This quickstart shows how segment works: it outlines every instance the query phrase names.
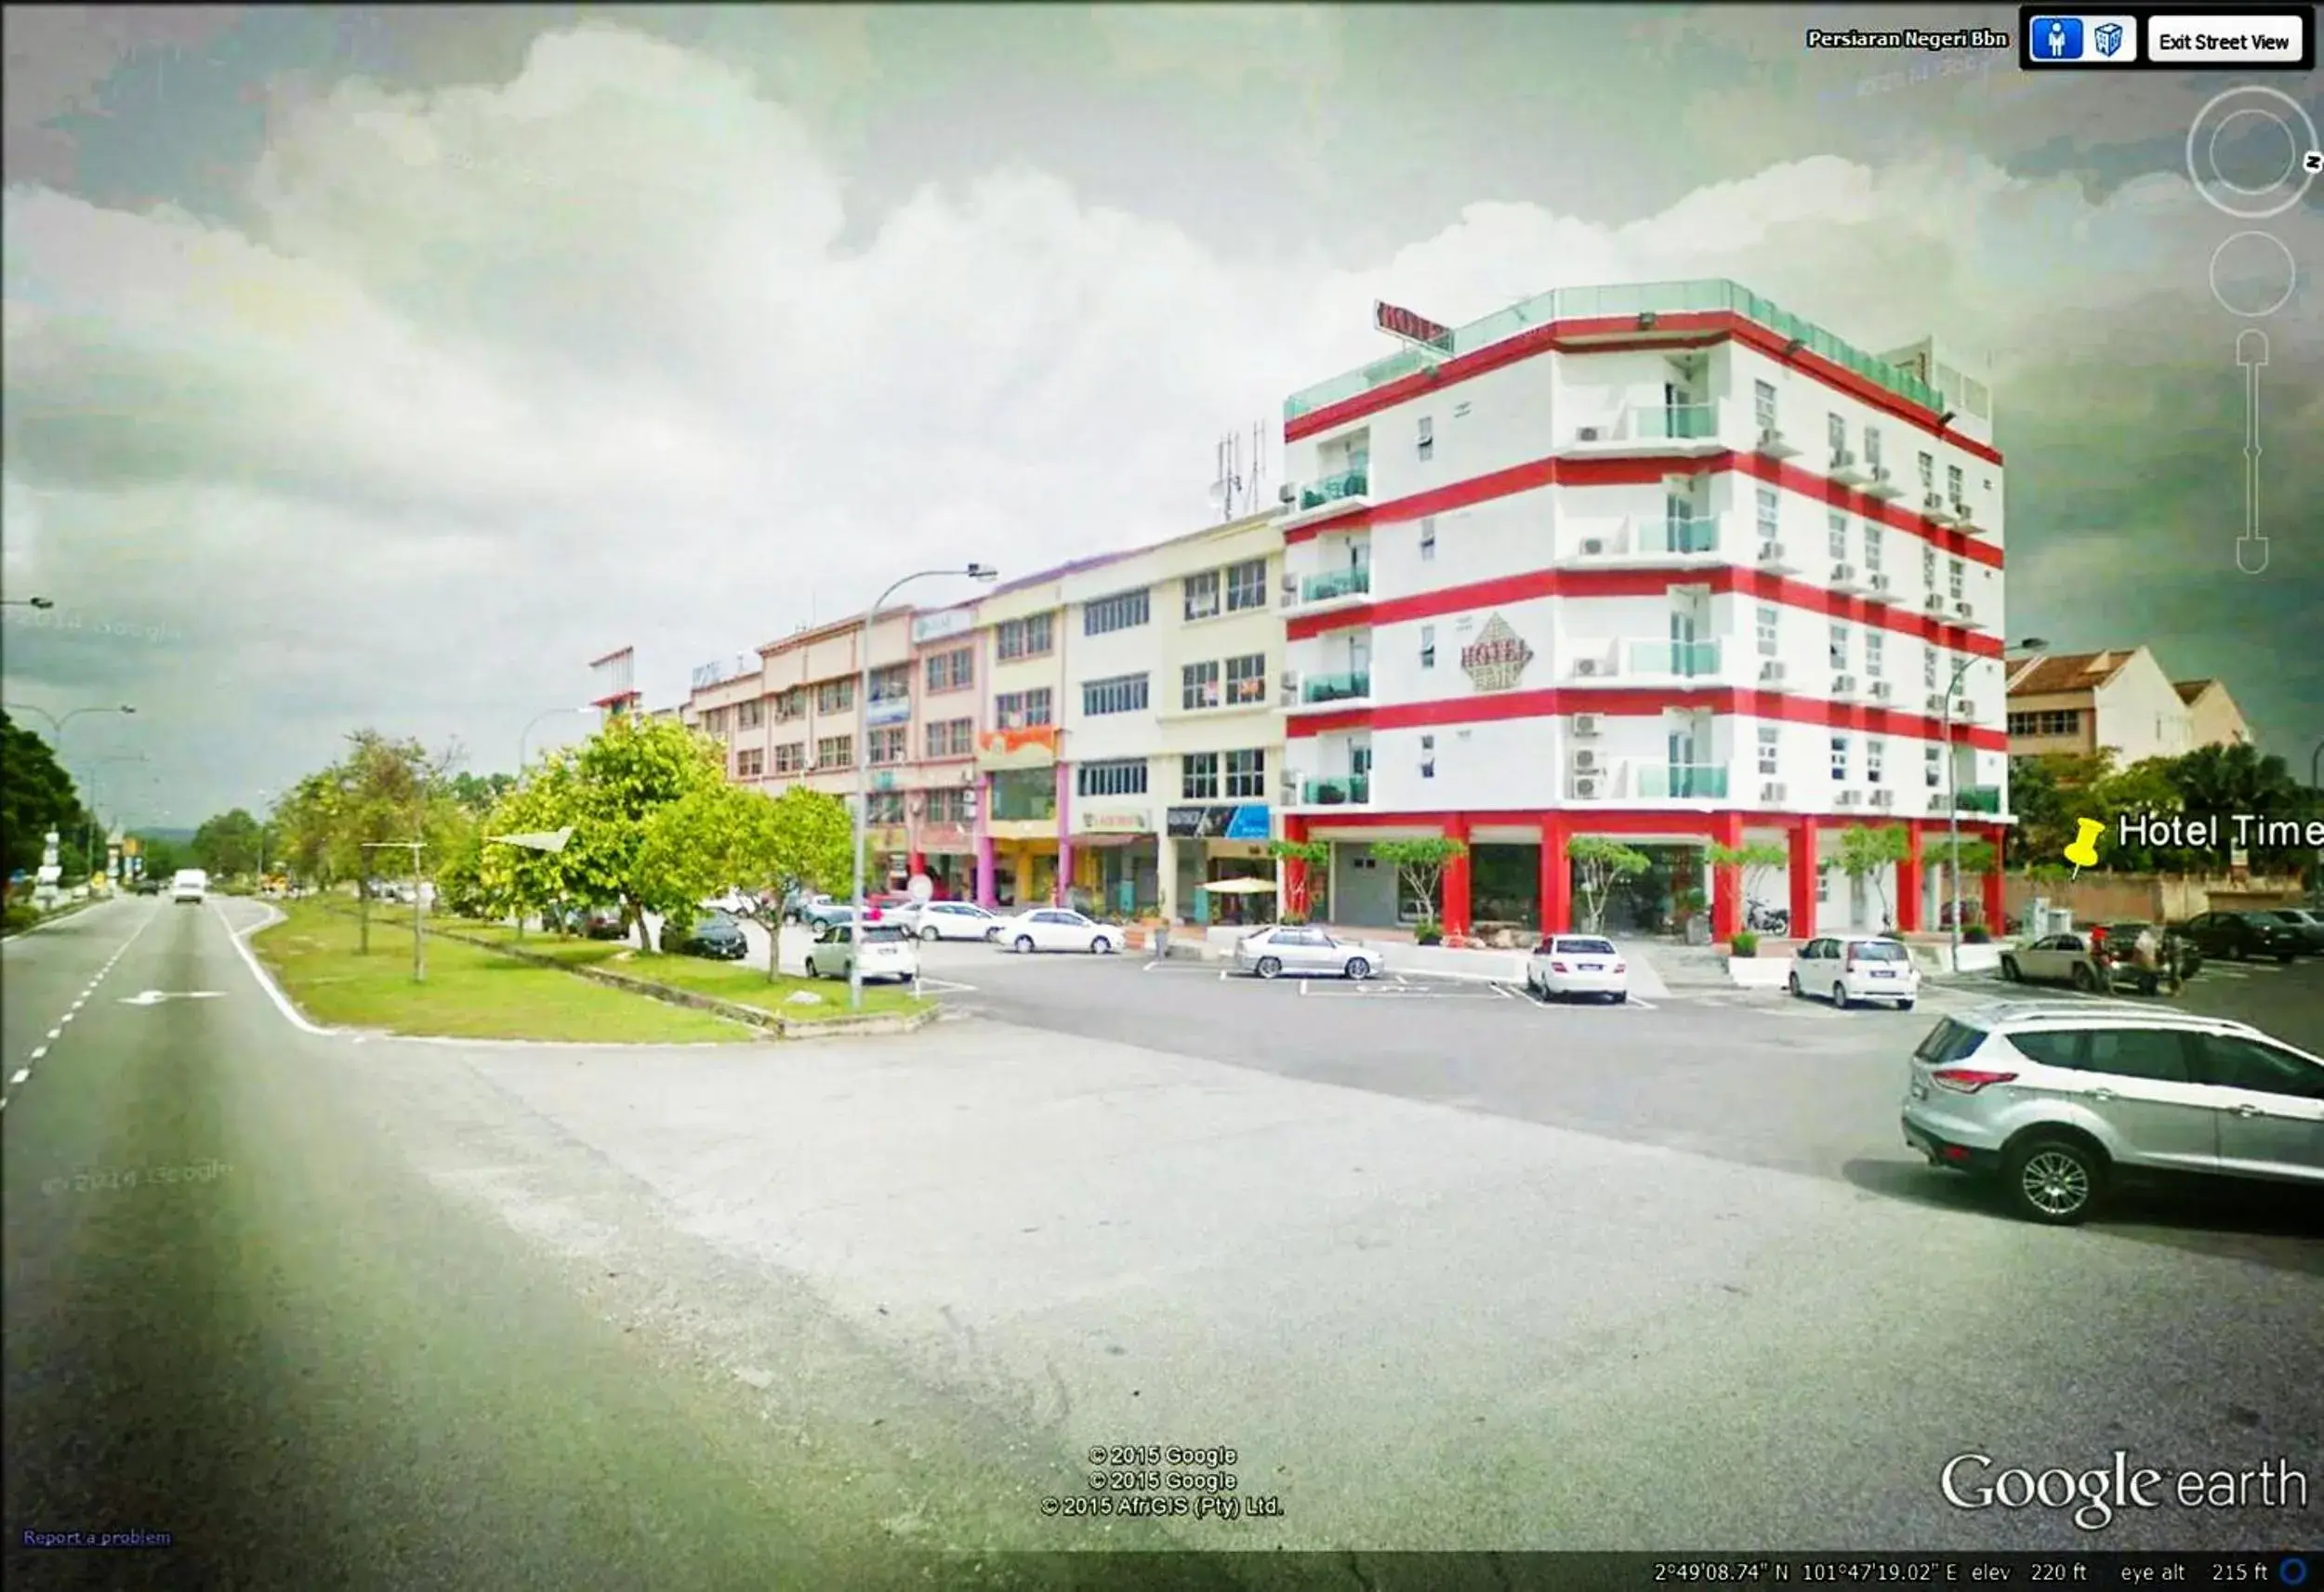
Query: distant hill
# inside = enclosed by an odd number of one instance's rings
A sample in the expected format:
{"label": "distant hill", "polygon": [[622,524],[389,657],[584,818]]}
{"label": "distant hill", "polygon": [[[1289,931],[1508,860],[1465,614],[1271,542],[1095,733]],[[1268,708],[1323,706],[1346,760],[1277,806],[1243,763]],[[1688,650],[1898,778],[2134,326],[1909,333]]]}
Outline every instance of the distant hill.
{"label": "distant hill", "polygon": [[190,846],[197,831],[191,828],[157,828],[139,826],[129,832],[141,837],[183,846]]}

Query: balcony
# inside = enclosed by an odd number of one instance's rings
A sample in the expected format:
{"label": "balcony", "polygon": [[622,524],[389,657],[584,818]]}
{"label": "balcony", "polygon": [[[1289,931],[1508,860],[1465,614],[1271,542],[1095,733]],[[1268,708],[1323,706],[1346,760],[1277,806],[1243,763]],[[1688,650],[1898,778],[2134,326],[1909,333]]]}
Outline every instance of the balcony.
{"label": "balcony", "polygon": [[1370,697],[1370,678],[1367,671],[1347,673],[1309,675],[1301,680],[1301,700],[1302,704],[1311,705],[1345,702],[1363,702]]}
{"label": "balcony", "polygon": [[1300,584],[1297,606],[1302,607],[1335,602],[1367,595],[1372,587],[1369,565],[1355,565],[1303,579]]}
{"label": "balcony", "polygon": [[1718,641],[1674,642],[1663,641],[1631,641],[1624,650],[1630,675],[1690,678],[1718,676],[1721,669],[1721,649]]}
{"label": "balcony", "polygon": [[1636,405],[1620,410],[1612,420],[1576,428],[1563,451],[1583,454],[1647,453],[1689,455],[1715,452],[1719,445],[1719,408],[1715,403]]}
{"label": "balcony", "polygon": [[1999,787],[1986,786],[1963,787],[1955,793],[1953,807],[1960,811],[1999,816],[2000,810],[2000,791]]}
{"label": "balcony", "polygon": [[1368,493],[1368,472],[1363,469],[1352,469],[1322,479],[1304,487],[1299,494],[1299,506],[1301,511],[1313,510],[1344,499],[1367,497]]}
{"label": "balcony", "polygon": [[1637,795],[1643,799],[1724,800],[1728,793],[1728,770],[1723,765],[1682,765],[1651,763],[1639,766],[1636,783]]}
{"label": "balcony", "polygon": [[1356,774],[1303,782],[1300,789],[1300,803],[1303,806],[1363,805],[1368,802],[1368,774]]}
{"label": "balcony", "polygon": [[1716,518],[1675,519],[1657,517],[1626,520],[1620,526],[1580,537],[1573,546],[1573,559],[1590,563],[1660,563],[1675,558],[1716,557],[1720,549],[1720,522]]}

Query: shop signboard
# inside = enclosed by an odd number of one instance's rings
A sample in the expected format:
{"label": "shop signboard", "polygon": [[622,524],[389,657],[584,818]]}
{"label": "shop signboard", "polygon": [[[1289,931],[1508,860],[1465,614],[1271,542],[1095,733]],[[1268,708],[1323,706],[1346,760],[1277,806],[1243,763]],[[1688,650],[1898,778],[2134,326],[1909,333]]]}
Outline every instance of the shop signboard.
{"label": "shop signboard", "polygon": [[1075,814],[1075,827],[1081,832],[1094,834],[1145,834],[1151,832],[1151,814],[1145,811],[1092,811]]}
{"label": "shop signboard", "polygon": [[963,634],[972,627],[973,616],[971,611],[963,609],[916,615],[911,625],[911,639],[915,645],[924,645]]}
{"label": "shop signboard", "polygon": [[1170,807],[1166,812],[1166,834],[1174,838],[1266,840],[1271,832],[1271,811],[1266,804],[1216,804],[1212,805]]}
{"label": "shop signboard", "polygon": [[977,766],[985,771],[1046,768],[1055,765],[1059,751],[1058,727],[1046,725],[983,732],[978,738]]}
{"label": "shop signboard", "polygon": [[1510,690],[1518,684],[1535,653],[1499,613],[1494,613],[1485,622],[1476,641],[1461,650],[1460,666],[1480,692]]}
{"label": "shop signboard", "polygon": [[911,717],[911,699],[908,693],[884,698],[876,698],[869,703],[866,719],[868,726],[874,728],[890,727],[906,722]]}

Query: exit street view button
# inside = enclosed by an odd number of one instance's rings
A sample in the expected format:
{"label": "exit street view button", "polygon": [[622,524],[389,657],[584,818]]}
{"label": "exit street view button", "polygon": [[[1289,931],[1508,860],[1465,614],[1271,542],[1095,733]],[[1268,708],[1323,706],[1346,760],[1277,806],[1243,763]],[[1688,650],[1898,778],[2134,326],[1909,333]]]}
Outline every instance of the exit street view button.
{"label": "exit street view button", "polygon": [[2151,14],[2146,18],[2146,58],[2156,64],[2265,67],[2303,67],[2312,60],[2309,34],[2314,15],[2289,9],[2261,16],[2212,12]]}

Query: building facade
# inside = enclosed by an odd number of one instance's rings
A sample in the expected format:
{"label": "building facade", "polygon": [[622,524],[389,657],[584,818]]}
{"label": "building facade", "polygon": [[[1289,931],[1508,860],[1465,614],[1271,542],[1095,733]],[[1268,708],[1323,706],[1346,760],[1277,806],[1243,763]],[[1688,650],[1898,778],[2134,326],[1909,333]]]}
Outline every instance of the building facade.
{"label": "building facade", "polygon": [[2249,739],[2248,725],[2223,686],[2216,679],[2173,682],[2148,649],[2141,646],[2074,654],[2025,654],[2010,659],[2007,727],[2012,756],[2088,755],[2109,749],[2122,767],[2153,757],[2176,757],[2205,744],[2234,744]]}
{"label": "building facade", "polygon": [[[1338,923],[1394,923],[1419,911],[1370,848],[1380,838],[1445,835],[1468,846],[1444,876],[1444,926],[1569,927],[1575,918],[1573,842],[1601,835],[1649,852],[1655,871],[1639,899],[1704,892],[1714,935],[1742,927],[1742,868],[1705,865],[1710,845],[1781,847],[1795,931],[1928,923],[1940,891],[1923,860],[1924,837],[1952,826],[1998,844],[2004,821],[2002,461],[1990,443],[1991,395],[1923,344],[1875,360],[1728,283],[1552,293],[1293,398],[1285,409],[1286,585],[1287,836],[1332,842],[1325,911]],[[1908,853],[1895,866],[1843,872],[1841,832],[1856,825],[1903,829]],[[1998,873],[1987,876],[1985,917],[1999,923]]]}

